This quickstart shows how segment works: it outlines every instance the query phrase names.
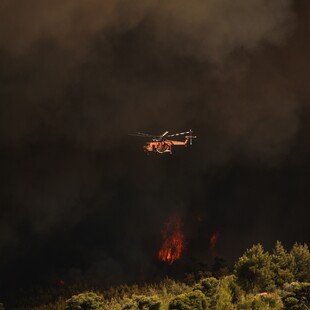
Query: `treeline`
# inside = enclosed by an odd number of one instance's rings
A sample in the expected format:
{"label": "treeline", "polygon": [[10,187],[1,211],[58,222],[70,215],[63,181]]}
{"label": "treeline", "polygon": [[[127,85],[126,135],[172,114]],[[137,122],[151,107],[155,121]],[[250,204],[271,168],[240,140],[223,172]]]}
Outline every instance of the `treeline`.
{"label": "treeline", "polygon": [[282,246],[281,242],[277,242],[274,248],[270,253],[264,250],[262,245],[258,244],[253,246],[244,253],[233,266],[233,270],[229,273],[225,266],[220,266],[215,274],[200,273],[201,277],[197,279],[197,275],[187,275],[183,281],[178,281],[167,279],[159,283],[140,286],[136,285],[129,286],[125,285],[111,288],[107,290],[88,290],[77,292],[73,290],[71,298],[60,296],[53,302],[30,307],[24,306],[17,309],[52,310],[81,310],[108,310],[188,310],[193,309],[202,310],[213,309],[217,310],[236,309],[255,309],[259,310],[272,309],[299,309],[303,310],[310,309],[310,255],[308,245],[295,243],[289,252]]}

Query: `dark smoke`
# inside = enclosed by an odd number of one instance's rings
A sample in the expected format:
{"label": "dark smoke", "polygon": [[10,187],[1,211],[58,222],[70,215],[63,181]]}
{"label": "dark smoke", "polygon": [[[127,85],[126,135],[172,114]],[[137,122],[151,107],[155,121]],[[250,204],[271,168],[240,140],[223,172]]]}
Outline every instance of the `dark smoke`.
{"label": "dark smoke", "polygon": [[[189,221],[185,225],[188,256],[205,257],[211,232],[222,231],[216,250],[231,261],[253,242],[263,242],[269,247],[279,238],[289,245],[294,241],[308,241],[306,215],[310,198],[307,186],[309,179],[309,62],[310,43],[308,39],[310,6],[307,1],[268,0],[122,1],[77,0],[55,1],[32,1],[5,0],[0,3],[0,118],[1,217],[0,234],[2,288],[8,291],[36,283],[85,278],[91,281],[108,284],[146,279],[156,268],[154,263],[160,242],[160,228],[171,214],[178,214]],[[141,131],[159,134],[165,131],[182,131],[193,128],[198,137],[192,148],[176,150],[173,157],[146,158],[141,147],[144,141],[126,136],[130,132]]]}

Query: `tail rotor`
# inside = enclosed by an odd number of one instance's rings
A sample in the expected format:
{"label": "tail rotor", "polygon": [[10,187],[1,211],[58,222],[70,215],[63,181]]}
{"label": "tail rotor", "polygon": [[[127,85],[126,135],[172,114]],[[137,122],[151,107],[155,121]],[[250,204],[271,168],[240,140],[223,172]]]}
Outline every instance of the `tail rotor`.
{"label": "tail rotor", "polygon": [[188,133],[189,133],[189,135],[185,137],[188,139],[189,139],[190,145],[192,145],[192,140],[193,138],[197,138],[197,136],[193,136],[193,131],[190,129]]}

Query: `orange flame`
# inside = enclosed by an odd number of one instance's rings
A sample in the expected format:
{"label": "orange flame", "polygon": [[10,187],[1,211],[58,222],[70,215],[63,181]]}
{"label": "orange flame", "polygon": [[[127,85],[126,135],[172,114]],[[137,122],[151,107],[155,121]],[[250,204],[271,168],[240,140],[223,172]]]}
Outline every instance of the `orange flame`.
{"label": "orange flame", "polygon": [[212,253],[214,253],[215,247],[219,237],[220,233],[218,231],[214,233],[213,233],[210,238],[210,243],[209,248]]}
{"label": "orange flame", "polygon": [[162,261],[167,262],[171,264],[176,260],[180,259],[184,246],[183,247],[183,242],[184,236],[181,230],[182,223],[179,217],[171,217],[164,227],[162,231],[162,235],[164,240],[163,244],[158,254],[158,258]]}

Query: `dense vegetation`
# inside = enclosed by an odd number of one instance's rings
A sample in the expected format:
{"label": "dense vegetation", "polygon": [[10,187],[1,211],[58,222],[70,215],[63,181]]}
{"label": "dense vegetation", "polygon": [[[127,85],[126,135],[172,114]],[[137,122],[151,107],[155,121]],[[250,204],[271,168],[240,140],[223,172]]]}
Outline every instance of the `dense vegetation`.
{"label": "dense vegetation", "polygon": [[[199,278],[195,275],[187,275],[183,281],[177,281],[170,279],[165,279],[159,283],[140,286],[136,285],[124,285],[100,291],[87,289],[71,288],[71,294],[60,292],[52,302],[45,302],[44,299],[49,300],[42,295],[37,296],[37,306],[21,306],[15,309],[49,310],[53,309],[74,310],[97,310],[101,309],[122,310],[161,310],[217,309],[221,310],[230,309],[310,309],[310,254],[307,244],[294,244],[290,252],[286,251],[280,242],[277,242],[271,253],[264,251],[262,245],[258,244],[249,249],[238,259],[233,268],[232,272],[228,271],[227,267],[218,268],[216,273],[208,275],[201,273]],[[5,305],[0,305],[0,309],[5,309]]]}

